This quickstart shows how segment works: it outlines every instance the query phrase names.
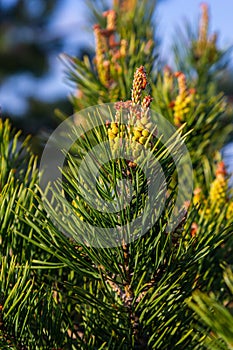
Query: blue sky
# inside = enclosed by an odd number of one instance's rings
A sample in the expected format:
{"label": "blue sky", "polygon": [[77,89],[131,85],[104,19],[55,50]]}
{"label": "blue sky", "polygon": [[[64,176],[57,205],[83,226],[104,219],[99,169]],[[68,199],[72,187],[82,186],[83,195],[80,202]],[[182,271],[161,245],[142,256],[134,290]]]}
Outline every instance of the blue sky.
{"label": "blue sky", "polygon": [[[160,24],[159,32],[163,40],[163,47],[166,53],[169,52],[169,47],[175,34],[175,29],[178,25],[182,27],[185,18],[189,20],[194,25],[197,23],[200,12],[200,7],[201,1],[189,0],[169,0],[159,4],[157,10],[158,10],[157,14]],[[205,2],[210,6],[210,31],[219,33],[219,43],[222,48],[226,48],[233,44],[233,0],[210,0]]]}
{"label": "blue sky", "polygon": [[[21,79],[19,76],[13,85],[11,80],[0,88],[0,103],[3,109],[9,112],[26,108],[26,105],[23,96],[32,91],[36,91],[38,96],[44,100],[49,100],[55,95],[65,97],[71,92],[64,78],[64,67],[58,57],[51,57],[51,74],[42,82],[36,79]],[[162,57],[167,58],[167,63],[172,65],[172,58],[170,48],[175,35],[177,26],[183,27],[184,19],[188,19],[195,27],[197,23],[200,12],[200,6],[201,2],[196,0],[165,0],[157,5],[156,19],[157,31],[162,41],[161,50]],[[67,37],[65,51],[71,55],[75,53],[75,47],[80,44],[85,43],[86,46],[94,46],[94,39],[92,33],[91,28],[87,28],[87,13],[84,0],[67,0],[62,2],[55,15],[49,29],[50,33],[65,33]],[[210,7],[210,22],[211,32],[219,32],[219,43],[221,48],[226,48],[233,44],[233,26],[232,22],[233,10],[233,0],[226,0],[222,1],[216,0],[211,0],[207,1]]]}

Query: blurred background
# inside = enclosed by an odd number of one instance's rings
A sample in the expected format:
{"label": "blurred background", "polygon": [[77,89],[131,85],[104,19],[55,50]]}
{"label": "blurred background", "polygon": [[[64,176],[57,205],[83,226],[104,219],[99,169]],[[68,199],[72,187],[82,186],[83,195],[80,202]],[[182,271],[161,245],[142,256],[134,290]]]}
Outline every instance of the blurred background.
{"label": "blurred background", "polygon": [[[98,7],[99,1],[69,0],[0,0],[0,98],[1,114],[3,118],[9,117],[17,127],[23,129],[24,133],[37,134],[46,130],[52,129],[59,123],[54,112],[56,108],[68,115],[73,114],[69,96],[73,92],[73,88],[66,78],[64,65],[59,57],[62,52],[82,58],[84,52],[92,57],[94,53],[94,39],[92,29],[93,22],[88,9],[88,3]],[[174,63],[171,53],[171,48],[178,26],[182,28],[187,20],[196,27],[200,11],[200,2],[195,0],[159,0],[157,4],[157,10],[155,14],[155,25],[157,29],[157,42],[160,46],[159,51],[163,62],[173,67]],[[219,46],[224,49],[233,45],[232,25],[233,0],[225,0],[224,4],[218,0],[210,0],[211,22],[211,31],[219,32]],[[220,87],[232,100],[233,92],[233,57],[231,53],[229,69],[227,73],[220,82]],[[103,2],[106,9],[111,6],[111,0]]]}

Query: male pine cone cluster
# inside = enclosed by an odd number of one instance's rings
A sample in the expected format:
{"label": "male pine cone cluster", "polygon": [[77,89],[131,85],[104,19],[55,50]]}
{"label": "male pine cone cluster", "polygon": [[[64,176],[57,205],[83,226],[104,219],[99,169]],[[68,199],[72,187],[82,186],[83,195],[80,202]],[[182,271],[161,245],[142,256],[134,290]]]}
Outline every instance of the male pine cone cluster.
{"label": "male pine cone cluster", "polygon": [[179,93],[174,102],[174,108],[173,106],[174,114],[174,124],[179,127],[182,123],[186,121],[186,115],[190,112],[190,108],[194,105],[195,90],[193,89],[188,89],[187,87],[185,74],[181,72],[177,72],[174,74],[178,81]]}
{"label": "male pine cone cluster", "polygon": [[[233,214],[233,202],[231,197],[229,188],[228,183],[228,177],[225,165],[223,161],[218,163],[217,168],[215,173],[216,177],[211,184],[208,198],[205,198],[200,188],[195,189],[194,194],[193,201],[194,205],[198,206],[203,202],[206,206],[205,214],[204,212],[205,218],[211,214],[219,215],[223,210],[226,204],[228,205],[226,212],[226,218],[229,219]],[[203,207],[199,208],[200,213],[201,215],[203,211]]]}
{"label": "male pine cone cluster", "polygon": [[[147,85],[147,79],[144,67],[142,66],[135,71],[134,77],[131,97],[130,101],[115,103],[115,107],[116,113],[114,122],[107,122],[106,124],[110,146],[113,153],[118,151],[122,146],[122,142],[126,141],[128,143],[128,147],[131,149],[134,160],[129,162],[130,167],[135,167],[137,162],[143,159],[144,155],[145,149],[152,149],[153,145],[153,139],[152,130],[153,126],[150,115],[150,106],[152,99],[149,95],[142,97],[142,93],[145,89]],[[123,124],[121,116],[127,114],[127,122]]]}

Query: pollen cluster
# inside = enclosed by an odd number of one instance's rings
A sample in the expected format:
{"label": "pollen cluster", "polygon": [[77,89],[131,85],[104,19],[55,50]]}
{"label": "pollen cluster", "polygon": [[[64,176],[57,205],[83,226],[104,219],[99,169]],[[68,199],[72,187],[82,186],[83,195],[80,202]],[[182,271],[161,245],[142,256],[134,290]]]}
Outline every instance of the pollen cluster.
{"label": "pollen cluster", "polygon": [[217,168],[215,174],[215,179],[211,182],[209,193],[207,197],[202,192],[201,188],[196,188],[194,192],[193,200],[193,204],[199,209],[201,215],[203,211],[204,206],[205,208],[204,216],[207,217],[212,214],[219,215],[227,204],[226,214],[226,218],[229,219],[233,214],[233,203],[228,186],[228,176],[224,162],[220,161],[217,165]]}
{"label": "pollen cluster", "polygon": [[[117,102],[115,105],[116,113],[114,121],[106,123],[107,131],[110,145],[113,152],[116,152],[122,146],[123,140],[127,140],[129,146],[132,151],[132,154],[136,161],[143,157],[143,152],[142,147],[151,149],[153,145],[152,124],[150,114],[150,106],[152,99],[149,94],[142,98],[142,94],[147,85],[147,80],[145,71],[143,65],[136,70],[134,77],[131,95],[131,100],[124,102]],[[127,115],[127,120],[124,125],[121,121],[121,114]],[[135,163],[130,162],[135,166]]]}
{"label": "pollen cluster", "polygon": [[209,196],[212,207],[214,207],[216,212],[220,212],[221,208],[226,202],[227,197],[228,181],[226,177],[227,174],[224,162],[220,162],[218,165],[216,172],[216,177],[214,181],[212,183],[210,188],[210,192]]}
{"label": "pollen cluster", "polygon": [[180,126],[186,119],[186,115],[189,113],[193,103],[195,94],[195,90],[193,89],[188,89],[187,87],[185,74],[181,72],[176,72],[175,75],[178,81],[179,93],[174,102],[174,108],[173,106],[174,112],[174,124],[178,126]]}
{"label": "pollen cluster", "polygon": [[103,15],[106,19],[106,28],[101,28],[99,24],[94,25],[94,31],[96,47],[96,53],[94,61],[100,82],[106,87],[111,87],[115,82],[116,77],[120,74],[122,69],[120,64],[120,60],[126,56],[127,52],[127,41],[123,39],[120,42],[116,41],[116,32],[117,18],[116,11],[110,10],[103,13]]}

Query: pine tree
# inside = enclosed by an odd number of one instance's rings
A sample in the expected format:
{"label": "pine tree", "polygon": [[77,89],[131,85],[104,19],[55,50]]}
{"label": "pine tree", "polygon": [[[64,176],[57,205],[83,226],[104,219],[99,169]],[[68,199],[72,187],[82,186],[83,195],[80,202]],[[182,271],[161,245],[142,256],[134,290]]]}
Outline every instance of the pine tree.
{"label": "pine tree", "polygon": [[[28,141],[19,140],[19,135],[12,130],[8,122],[0,124],[1,149],[0,206],[1,214],[1,262],[0,339],[1,348],[24,349],[204,349],[212,344],[224,348],[224,343],[213,338],[211,330],[222,337],[226,344],[231,344],[231,334],[221,328],[221,318],[231,321],[230,314],[216,302],[228,306],[231,295],[225,283],[231,288],[232,248],[232,196],[228,186],[228,174],[219,152],[224,138],[229,133],[229,125],[222,126],[222,120],[227,107],[223,96],[218,94],[210,81],[217,72],[221,56],[215,40],[208,40],[202,26],[208,21],[207,6],[203,7],[199,37],[189,45],[188,57],[194,57],[201,50],[198,65],[195,60],[186,62],[196,68],[196,76],[190,76],[180,68],[173,70],[167,67],[155,75],[156,58],[153,21],[154,0],[128,1],[119,0],[113,2],[113,8],[95,16],[99,21],[92,30],[97,43],[94,61],[67,57],[70,77],[77,86],[77,92],[73,95],[74,116],[66,121],[71,128],[49,144],[52,157],[61,153],[65,159],[63,169],[59,173],[61,180],[41,186],[46,172],[39,174],[35,158],[28,147]],[[87,161],[88,171],[80,173],[86,157],[98,144],[109,145],[98,148],[99,153],[93,166]],[[189,193],[189,163],[182,161],[185,144],[193,166],[194,193]],[[100,167],[95,188],[91,176],[105,152],[111,158]],[[215,311],[215,320],[206,312],[208,306]],[[143,214],[143,219],[139,225],[129,226]],[[106,202],[112,203],[112,211],[104,211]],[[127,159],[121,157],[122,148],[127,154],[133,154]],[[151,186],[153,203],[147,204]],[[181,205],[176,205],[182,185]],[[228,266],[227,274],[221,274],[224,266]],[[120,198],[119,183],[125,197]],[[71,145],[69,152],[64,151],[67,144]],[[185,193],[191,194],[187,203]],[[88,124],[90,130],[84,133]],[[210,299],[205,293],[211,293]]]}

